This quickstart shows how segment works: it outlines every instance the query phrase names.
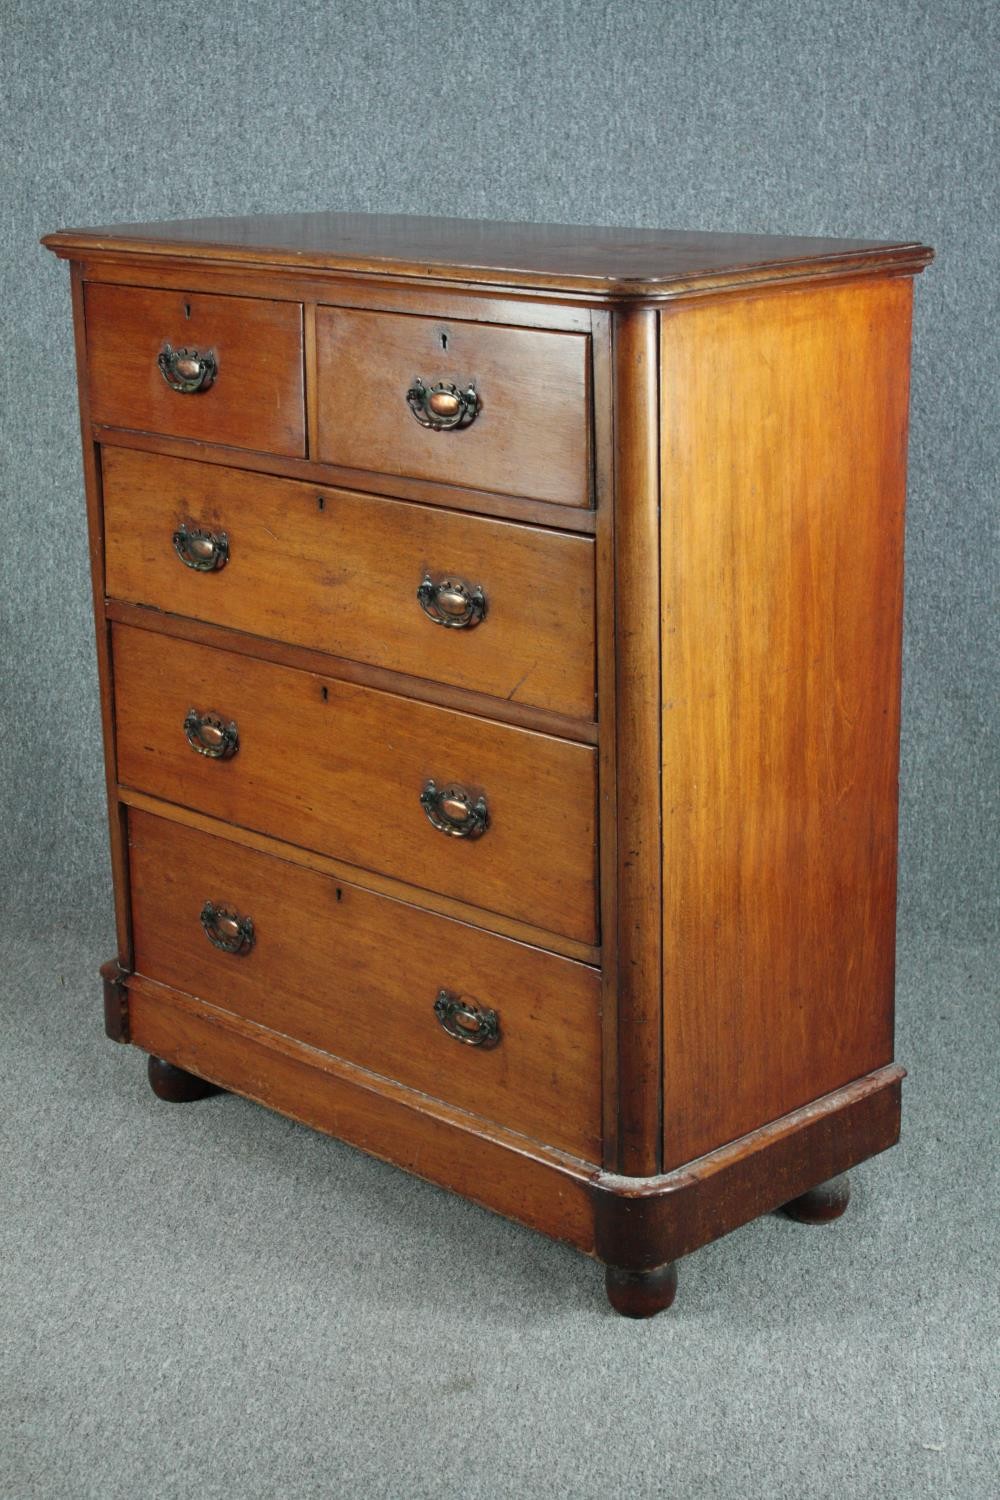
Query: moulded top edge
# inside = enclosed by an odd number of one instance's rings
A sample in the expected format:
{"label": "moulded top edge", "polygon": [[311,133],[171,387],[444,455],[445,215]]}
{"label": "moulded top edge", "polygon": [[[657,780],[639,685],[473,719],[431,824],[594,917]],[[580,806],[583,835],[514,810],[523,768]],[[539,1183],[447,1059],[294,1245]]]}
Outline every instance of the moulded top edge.
{"label": "moulded top edge", "polygon": [[697,289],[830,275],[917,272],[932,258],[933,250],[916,243],[618,228],[522,224],[409,216],[323,213],[207,219],[60,231],[43,237],[42,244],[64,258],[131,256],[308,272],[376,276],[402,280],[581,294],[610,300],[659,299]]}

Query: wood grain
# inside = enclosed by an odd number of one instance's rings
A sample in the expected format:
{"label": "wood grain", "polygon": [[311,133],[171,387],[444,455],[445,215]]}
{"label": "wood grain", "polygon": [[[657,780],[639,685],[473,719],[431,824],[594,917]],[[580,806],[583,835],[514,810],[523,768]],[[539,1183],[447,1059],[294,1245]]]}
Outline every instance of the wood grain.
{"label": "wood grain", "polygon": [[[888,1147],[898,1135],[901,1073],[891,1059],[902,529],[911,281],[932,255],[923,245],[318,214],[62,231],[44,243],[71,260],[119,947],[103,974],[108,1031],[207,1081],[257,1100],[605,1259],[625,1285]],[[414,596],[425,570],[485,588],[487,622],[463,636],[420,617]],[[483,406],[465,430],[431,433],[414,421],[405,394],[415,378],[476,383]],[[480,841],[451,840],[428,823],[418,796],[428,779],[488,797],[491,825]],[[432,1008],[441,988],[500,1014],[501,1046],[481,1053],[444,1034]],[[181,519],[230,532],[232,562],[214,577],[186,571],[169,546]],[[214,350],[220,379],[197,397],[171,392],[155,364],[164,342]],[[198,921],[206,897],[254,916],[257,942],[246,958],[213,949]],[[212,762],[188,747],[182,723],[191,707],[238,721],[236,757]]]}
{"label": "wood grain", "polygon": [[910,283],[894,280],[699,303],[662,314],[663,490],[663,789],[664,811],[665,1166],[682,1164],[890,1061],[892,1048],[897,757]]}
{"label": "wood grain", "polygon": [[[210,816],[175,803],[169,803],[130,788],[121,787],[119,793],[123,807],[137,808],[158,817],[171,819],[185,826],[304,867],[342,882],[347,881],[369,891],[472,925],[482,925],[485,916],[481,910],[467,903],[348,863],[300,846]],[[540,928],[532,924],[491,912],[488,917],[491,931],[520,943],[544,949],[595,967],[601,964],[601,949]]]}
{"label": "wood grain", "polygon": [[650,916],[661,909],[660,727],[657,709],[660,672],[659,453],[657,314],[649,310],[614,314],[614,586],[617,825],[617,953],[614,980],[617,989],[619,1094],[619,1168],[632,1176],[659,1171],[661,1130],[661,925]]}
{"label": "wood grain", "polygon": [[596,1184],[596,1254],[613,1265],[638,1268],[656,1266],[688,1254],[761,1215],[773,1211],[812,1186],[894,1146],[899,1136],[903,1068],[887,1065],[679,1169],[649,1179],[628,1179],[603,1173]]}
{"label": "wood grain", "polygon": [[[589,341],[586,335],[387,314],[345,308],[319,307],[317,317],[319,459],[344,467],[467,486],[575,507],[588,507],[591,500],[590,460]],[[444,380],[464,389],[474,383],[481,409],[467,428],[429,431],[417,421],[407,405],[406,393],[417,377],[429,386]]]}
{"label": "wood grain", "polygon": [[692,1169],[641,1180],[598,1172],[588,1165],[505,1129],[139,976],[128,980],[134,1042],[141,1048],[373,1154],[615,1265],[641,1268],[687,1254],[774,1207],[814,1180],[816,1170],[841,1171],[891,1146],[898,1137],[901,1069],[883,1069],[703,1159]]}
{"label": "wood grain", "polygon": [[[85,287],[88,362],[92,421],[299,457],[306,453],[303,371],[302,309],[299,305],[246,298],[90,284]],[[219,374],[207,390],[185,395],[169,388],[158,367],[157,358],[166,343],[215,353]]]}
{"label": "wood grain", "polygon": [[172,989],[136,976],[128,984],[134,1044],[216,1083],[379,1157],[588,1253],[593,1253],[594,1218],[589,1187],[594,1168],[473,1115],[219,1010]]}
{"label": "wood grain", "polygon": [[318,433],[318,383],[316,329],[316,307],[314,302],[305,302],[302,307],[303,329],[303,374],[306,409],[306,458],[316,460],[319,446]]}
{"label": "wood grain", "polygon": [[603,1049],[602,1064],[603,1098],[603,1166],[612,1171],[620,1169],[618,955],[618,816],[616,766],[617,717],[615,695],[616,662],[614,484],[615,477],[613,313],[595,311],[592,338],[594,417],[595,492],[597,527],[595,538],[596,641],[597,688],[598,692],[599,884],[602,982]]}
{"label": "wood grain", "polygon": [[300,269],[389,275],[416,280],[473,283],[532,289],[559,289],[598,296],[653,296],[703,286],[742,284],[759,279],[835,272],[854,267],[918,270],[932,255],[924,246],[879,241],[713,233],[628,227],[530,224],[397,215],[324,213],[228,217],[59,231],[42,242],[59,255],[127,252],[138,259],[147,255],[180,254],[197,261],[279,265]]}
{"label": "wood grain", "polygon": [[[591,540],[255,474],[110,447],[102,455],[105,500],[107,589],[110,596],[379,666],[587,720],[595,717],[593,544]],[[428,620],[417,600],[417,587],[426,575],[436,583],[448,577],[483,589],[488,604],[485,621],[471,629],[446,629]],[[230,562],[218,572],[200,573],[182,565],[170,539],[181,523],[227,533]]]}
{"label": "wood grain", "polygon": [[[596,754],[591,748],[466,716],[338,681],[116,625],[113,632],[117,700],[119,777],[124,784],[418,885],[590,942],[596,940]],[[432,828],[419,804],[420,791],[430,778],[440,787],[456,782],[487,799],[492,825],[475,841],[451,837]],[[190,749],[182,729],[190,707],[221,714],[239,725],[240,750],[232,760],[212,761]]]}
{"label": "wood grain", "polygon": [[[599,977],[594,970],[380,896],[134,809],[129,816],[136,971],[182,991],[202,996],[217,1006],[595,1163],[600,1154],[600,1042]],[[492,1048],[466,1045],[445,1033],[432,1008],[441,989],[498,1016],[501,1040]],[[208,942],[198,918],[203,904],[210,899],[252,917],[256,941],[245,957],[222,952]]]}
{"label": "wood grain", "polygon": [[[398,278],[338,276],[277,265],[241,266],[236,283],[232,266],[208,260],[197,264],[197,283],[200,291],[313,304],[335,301],[337,306],[356,306],[374,311],[398,312],[440,318],[590,333],[592,308],[584,302],[528,293],[510,295],[493,287],[452,287],[447,284],[425,285]],[[179,254],[137,257],[127,254],[117,256],[100,254],[80,261],[84,280],[187,291],[192,280],[192,265]]]}
{"label": "wood grain", "polygon": [[371,474],[310,460],[268,455],[209,443],[138,432],[102,424],[94,424],[93,435],[102,445],[162,453],[169,456],[296,479],[437,506],[461,512],[480,514],[589,535],[596,529],[595,512],[514,496],[506,496],[454,485],[442,485],[398,475]]}
{"label": "wood grain", "polygon": [[105,593],[103,495],[98,451],[91,434],[90,394],[87,364],[87,333],[84,287],[78,266],[71,267],[71,287],[78,398],[80,418],[84,485],[86,498],[89,563],[99,689],[105,789],[114,898],[117,956],[124,968],[131,968],[131,927],[128,891],[127,839],[124,809],[119,806],[117,788],[113,671],[110,628],[103,616],[102,604]]}
{"label": "wood grain", "polygon": [[597,744],[599,728],[594,721],[575,718],[515,702],[393,671],[266,637],[255,636],[220,625],[170,613],[151,607],[110,599],[105,601],[104,611],[108,620],[305,670],[445,707],[586,744]]}

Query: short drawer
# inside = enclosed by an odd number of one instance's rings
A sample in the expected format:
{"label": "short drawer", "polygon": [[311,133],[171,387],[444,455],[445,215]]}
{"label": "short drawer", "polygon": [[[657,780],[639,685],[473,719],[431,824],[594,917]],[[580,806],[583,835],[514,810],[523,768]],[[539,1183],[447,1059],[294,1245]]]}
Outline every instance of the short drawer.
{"label": "short drawer", "polygon": [[594,717],[594,543],[588,538],[340,491],[218,466],[108,446],[102,450],[107,588],[112,597],[157,608],[579,718]]}
{"label": "short drawer", "polygon": [[300,304],[92,283],[85,288],[85,306],[90,406],[94,422],[271,453],[302,457],[305,453],[302,310]]}
{"label": "short drawer", "polygon": [[[547,331],[322,306],[317,313],[319,458],[345,467],[582,507],[591,504],[590,340],[587,334]],[[427,426],[428,420],[455,426]]]}
{"label": "short drawer", "polygon": [[490,934],[134,809],[129,815],[132,906],[136,971],[234,1013],[591,1161],[599,1161],[600,1003],[597,970]]}
{"label": "short drawer", "polygon": [[309,673],[127,627],[115,626],[113,644],[119,778],[127,786],[442,894],[590,944],[596,941],[596,753],[593,748]]}

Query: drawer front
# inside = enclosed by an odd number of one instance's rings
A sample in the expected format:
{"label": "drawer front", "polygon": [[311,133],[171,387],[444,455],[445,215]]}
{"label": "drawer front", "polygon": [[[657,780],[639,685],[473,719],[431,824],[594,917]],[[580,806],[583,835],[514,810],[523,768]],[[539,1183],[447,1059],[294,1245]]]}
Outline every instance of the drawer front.
{"label": "drawer front", "polygon": [[[305,454],[302,311],[299,304],[91,283],[84,289],[91,413],[94,422],[301,458]],[[215,360],[214,378],[194,390],[177,389],[187,372],[194,384],[202,377],[179,360],[181,350]],[[173,363],[164,355],[168,347],[175,357]]]}
{"label": "drawer front", "polygon": [[[130,860],[136,969],[143,975],[582,1157],[599,1161],[600,1021],[599,976],[592,968],[487,933],[144,813],[130,812]],[[450,1033],[465,1026],[472,1042]]]}
{"label": "drawer front", "polygon": [[[358,469],[437,482],[580,507],[591,504],[589,335],[535,330],[321,306],[317,314],[319,456],[323,461]],[[438,431],[421,424],[408,403],[408,392],[452,384],[460,394],[475,386],[475,401],[460,414],[464,424]],[[426,417],[426,402],[414,401]]]}
{"label": "drawer front", "polygon": [[[596,753],[592,748],[324,677],[118,625],[113,633],[119,778],[127,786],[587,943],[596,942]],[[214,758],[188,743],[213,734],[208,715],[216,716],[216,750],[230,751],[225,728],[235,723],[239,747],[225,758]],[[468,813],[440,798],[454,784],[463,789]],[[431,818],[448,826],[469,824],[462,837],[434,827]],[[482,798],[489,825],[477,837]],[[200,720],[184,725],[192,708]]]}
{"label": "drawer front", "polygon": [[[594,544],[590,539],[329,489],[217,466],[118,448],[103,449],[107,590],[112,597],[135,602],[572,716],[594,718]],[[222,567],[204,569],[206,559],[195,550],[199,531],[217,539],[210,564],[225,555]],[[462,586],[466,601],[441,588],[445,581]],[[417,592],[426,581],[423,608]]]}

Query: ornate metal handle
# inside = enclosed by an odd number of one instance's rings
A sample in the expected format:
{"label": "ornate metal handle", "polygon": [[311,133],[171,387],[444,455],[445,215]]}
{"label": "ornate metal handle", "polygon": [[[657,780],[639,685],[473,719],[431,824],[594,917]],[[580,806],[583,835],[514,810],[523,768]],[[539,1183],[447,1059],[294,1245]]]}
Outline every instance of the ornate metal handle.
{"label": "ornate metal handle", "polygon": [[226,905],[219,905],[206,900],[200,914],[201,925],[210,942],[219,950],[238,956],[245,956],[251,951],[255,941],[254,925],[251,917],[239,915],[234,909]]}
{"label": "ornate metal handle", "polygon": [[406,395],[406,400],[416,420],[424,426],[433,430],[455,429],[467,426],[474,420],[480,408],[480,400],[473,383],[463,390],[452,383],[442,381],[428,387],[421,378],[416,377]]}
{"label": "ornate metal handle", "polygon": [[438,830],[455,837],[475,839],[481,836],[489,826],[488,808],[484,795],[473,801],[472,795],[461,786],[451,785],[439,790],[433,780],[429,780],[421,791],[420,802],[430,823]]}
{"label": "ornate metal handle", "polygon": [[198,753],[212,759],[227,760],[233,757],[239,749],[239,737],[237,724],[232,721],[228,722],[215,712],[204,712],[192,707],[185,717],[183,727],[188,744]]}
{"label": "ornate metal handle", "polygon": [[218,364],[213,352],[200,353],[195,349],[186,348],[175,350],[168,344],[164,345],[156,361],[165,381],[176,392],[189,394],[207,390],[213,384],[218,372]]}
{"label": "ornate metal handle", "polygon": [[454,579],[444,579],[435,584],[427,574],[417,589],[417,598],[424,613],[435,623],[450,628],[472,628],[484,619],[486,612],[486,598],[480,585],[472,589]]}
{"label": "ornate metal handle", "polygon": [[214,532],[182,523],[173,534],[172,543],[179,558],[186,566],[197,571],[208,572],[222,569],[229,560],[229,539],[226,531]]}
{"label": "ornate metal handle", "polygon": [[457,996],[443,988],[434,1003],[434,1012],[443,1029],[453,1038],[469,1045],[490,1048],[498,1044],[500,1037],[499,1021],[496,1010],[465,1003]]}

